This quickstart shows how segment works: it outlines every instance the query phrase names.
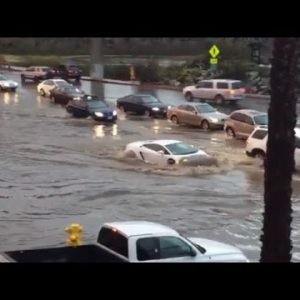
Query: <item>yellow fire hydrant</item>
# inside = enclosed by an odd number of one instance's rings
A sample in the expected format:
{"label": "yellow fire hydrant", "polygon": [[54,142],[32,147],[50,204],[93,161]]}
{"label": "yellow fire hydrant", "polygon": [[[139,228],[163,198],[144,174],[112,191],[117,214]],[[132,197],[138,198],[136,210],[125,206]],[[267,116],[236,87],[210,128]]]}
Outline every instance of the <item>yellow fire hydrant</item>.
{"label": "yellow fire hydrant", "polygon": [[65,230],[69,235],[67,239],[66,238],[66,243],[69,245],[76,246],[81,244],[82,232],[83,227],[79,224],[70,224],[69,226],[65,228]]}

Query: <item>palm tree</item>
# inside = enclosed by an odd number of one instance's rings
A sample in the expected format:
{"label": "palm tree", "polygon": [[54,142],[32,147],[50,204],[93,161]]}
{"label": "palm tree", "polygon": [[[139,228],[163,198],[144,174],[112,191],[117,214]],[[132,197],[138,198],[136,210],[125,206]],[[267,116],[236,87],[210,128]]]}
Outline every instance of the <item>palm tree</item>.
{"label": "palm tree", "polygon": [[261,237],[262,245],[260,262],[290,262],[292,255],[291,229],[292,215],[291,199],[292,193],[292,177],[295,167],[294,155],[295,143],[294,129],[296,125],[296,106],[297,98],[295,92],[299,39],[297,38],[275,38],[273,46],[273,54],[271,74],[271,100],[269,110],[269,130],[267,146],[267,155],[265,161],[265,180],[263,233]]}

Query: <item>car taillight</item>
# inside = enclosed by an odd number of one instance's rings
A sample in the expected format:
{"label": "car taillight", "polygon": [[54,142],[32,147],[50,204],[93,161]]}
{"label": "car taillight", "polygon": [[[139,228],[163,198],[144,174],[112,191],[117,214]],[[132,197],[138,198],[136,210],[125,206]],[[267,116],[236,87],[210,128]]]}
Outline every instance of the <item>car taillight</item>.
{"label": "car taillight", "polygon": [[244,88],[240,88],[240,92],[243,93],[247,92],[246,91],[246,89]]}

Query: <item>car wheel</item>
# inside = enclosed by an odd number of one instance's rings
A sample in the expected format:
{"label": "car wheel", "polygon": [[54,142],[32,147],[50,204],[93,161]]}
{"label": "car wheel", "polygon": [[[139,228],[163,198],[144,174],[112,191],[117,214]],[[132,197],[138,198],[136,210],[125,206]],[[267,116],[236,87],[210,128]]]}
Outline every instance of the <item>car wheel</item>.
{"label": "car wheel", "polygon": [[217,104],[223,104],[224,102],[224,97],[221,95],[216,95],[214,99],[215,100]]}
{"label": "car wheel", "polygon": [[38,83],[39,82],[39,78],[38,77],[34,77],[34,82]]}
{"label": "car wheel", "polygon": [[187,92],[185,95],[185,97],[188,102],[192,102],[193,100],[193,96],[191,92]]}
{"label": "car wheel", "polygon": [[0,86],[0,91],[4,91],[4,90],[2,86]]}
{"label": "car wheel", "polygon": [[151,116],[151,112],[149,110],[145,110],[144,115],[144,116],[149,117]]}
{"label": "car wheel", "polygon": [[40,89],[40,94],[41,96],[45,96],[46,94],[44,90],[42,89]]}
{"label": "car wheel", "polygon": [[12,88],[11,90],[14,94],[16,92],[16,88]]}
{"label": "car wheel", "polygon": [[201,124],[201,129],[205,130],[209,130],[210,126],[208,121],[207,120],[203,120]]}
{"label": "car wheel", "polygon": [[174,165],[175,164],[175,160],[171,158],[170,157],[167,161],[168,164],[170,165]]}
{"label": "car wheel", "polygon": [[67,106],[66,109],[67,112],[71,114],[72,112],[72,108],[69,106]]}
{"label": "car wheel", "polygon": [[264,151],[257,149],[258,150],[254,150],[253,153],[253,157],[254,157],[263,161],[264,160],[266,155],[265,155]]}
{"label": "car wheel", "polygon": [[232,137],[230,138],[234,138],[236,136],[235,133],[234,129],[230,127],[227,127],[226,130],[227,136]]}
{"label": "car wheel", "polygon": [[125,156],[128,158],[137,159],[138,158],[135,152],[131,151],[129,151],[125,153]]}
{"label": "car wheel", "polygon": [[125,106],[120,105],[119,108],[120,111],[124,113],[126,113],[126,111],[124,107]]}
{"label": "car wheel", "polygon": [[171,118],[171,121],[175,124],[179,124],[179,121],[177,116],[173,115]]}

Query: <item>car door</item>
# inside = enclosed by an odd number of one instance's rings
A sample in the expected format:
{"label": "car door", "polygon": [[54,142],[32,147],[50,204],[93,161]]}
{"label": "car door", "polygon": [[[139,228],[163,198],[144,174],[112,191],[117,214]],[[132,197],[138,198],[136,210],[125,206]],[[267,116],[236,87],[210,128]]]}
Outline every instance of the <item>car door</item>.
{"label": "car door", "polygon": [[148,144],[144,144],[141,148],[141,150],[140,154],[143,160],[148,163],[153,164],[163,164],[163,165],[167,164],[167,161],[169,154],[168,154],[166,149],[160,145],[159,144],[151,143]]}
{"label": "car door", "polygon": [[136,257],[137,261],[142,262],[195,262],[201,260],[201,253],[195,249],[181,238],[176,236],[148,236],[144,237],[138,237],[136,240]]}
{"label": "car door", "polygon": [[249,136],[252,132],[254,129],[254,123],[253,118],[247,115],[243,115],[243,123],[241,132],[245,138]]}
{"label": "car door", "polygon": [[123,100],[121,103],[122,106],[124,107],[125,111],[132,112],[134,112],[135,107],[134,102],[135,104],[135,96],[129,96],[124,99]]}
{"label": "car door", "polygon": [[237,113],[232,113],[230,117],[227,121],[227,127],[232,127],[234,130],[237,137],[244,137],[243,130],[245,129],[243,128],[244,122],[244,115],[241,113],[235,112]]}
{"label": "car door", "polygon": [[202,98],[212,100],[210,99],[214,99],[215,95],[214,85],[213,87],[214,82],[210,81],[206,81],[208,82],[204,82],[204,92],[203,90],[204,97],[200,97]]}
{"label": "car door", "polygon": [[195,90],[193,92],[193,96],[197,98],[204,98],[205,94],[205,81],[202,81],[197,84],[196,83]]}
{"label": "car door", "polygon": [[185,124],[194,125],[200,125],[199,118],[198,114],[194,106],[190,105],[186,105],[185,110],[184,118],[184,122]]}
{"label": "car door", "polygon": [[36,70],[32,67],[30,67],[26,69],[25,72],[25,77],[29,79],[33,79],[34,77],[34,70]]}

